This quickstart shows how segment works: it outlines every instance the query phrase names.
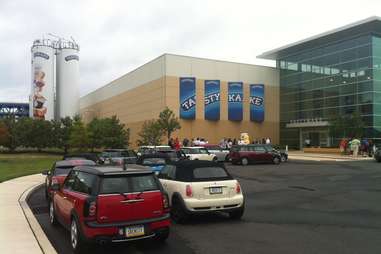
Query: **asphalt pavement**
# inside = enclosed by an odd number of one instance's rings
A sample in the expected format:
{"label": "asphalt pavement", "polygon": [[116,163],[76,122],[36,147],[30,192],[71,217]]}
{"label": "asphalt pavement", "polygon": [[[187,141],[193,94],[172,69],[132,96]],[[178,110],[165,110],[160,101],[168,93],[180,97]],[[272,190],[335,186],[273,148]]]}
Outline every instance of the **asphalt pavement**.
{"label": "asphalt pavement", "polygon": [[[226,164],[230,173],[240,181],[246,200],[246,211],[241,221],[233,221],[223,214],[216,214],[194,217],[185,225],[174,224],[171,229],[171,235],[165,244],[158,244],[148,241],[110,246],[94,246],[89,253],[163,253],[262,253],[293,254],[297,253],[354,254],[381,254],[381,164],[371,161],[329,162],[291,161],[280,165],[262,164],[243,167]],[[49,224],[47,207],[42,188],[32,194],[28,202],[40,224],[58,253],[71,253],[69,235],[61,226],[53,227]]]}

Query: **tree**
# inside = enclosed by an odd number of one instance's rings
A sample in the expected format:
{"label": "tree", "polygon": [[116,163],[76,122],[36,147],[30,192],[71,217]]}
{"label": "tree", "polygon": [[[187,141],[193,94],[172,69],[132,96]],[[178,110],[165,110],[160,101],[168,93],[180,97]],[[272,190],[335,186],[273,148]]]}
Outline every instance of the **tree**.
{"label": "tree", "polygon": [[102,119],[94,118],[87,126],[89,134],[89,143],[91,149],[104,147],[107,148],[123,148],[129,144],[129,129],[125,129],[125,125],[121,123],[115,115],[110,118],[104,118]]}
{"label": "tree", "polygon": [[17,122],[14,116],[5,117],[2,121],[3,128],[7,130],[3,132],[7,132],[6,136],[3,137],[3,141],[2,145],[8,148],[12,153],[20,144],[20,138],[19,134],[16,129],[17,123]]}
{"label": "tree", "polygon": [[5,144],[9,142],[9,135],[10,135],[7,127],[3,121],[1,119],[0,121],[0,146],[5,146]]}
{"label": "tree", "polygon": [[364,133],[365,124],[360,114],[357,111],[350,115],[339,116],[334,120],[330,121],[330,127],[329,125],[330,134],[331,136],[339,139],[340,138],[363,137]]}
{"label": "tree", "polygon": [[147,145],[160,145],[161,143],[161,137],[164,135],[162,127],[159,125],[158,121],[153,120],[149,120],[144,122],[141,130],[138,135],[140,136],[140,138],[137,142],[138,146]]}
{"label": "tree", "polygon": [[69,146],[73,148],[77,148],[80,151],[87,151],[87,150],[89,143],[89,139],[87,129],[86,127],[80,118],[75,118],[73,122],[73,126],[70,128],[69,145]]}
{"label": "tree", "polygon": [[167,107],[159,114],[158,124],[163,131],[167,136],[168,139],[170,139],[172,133],[177,130],[181,128],[178,118],[175,116],[174,112]]}

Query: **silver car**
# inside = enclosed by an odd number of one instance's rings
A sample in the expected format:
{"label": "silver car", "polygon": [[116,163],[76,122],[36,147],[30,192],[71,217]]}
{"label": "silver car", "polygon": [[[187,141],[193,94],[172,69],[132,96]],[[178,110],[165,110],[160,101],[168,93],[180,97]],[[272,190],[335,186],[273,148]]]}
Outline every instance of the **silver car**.
{"label": "silver car", "polygon": [[209,145],[204,147],[212,154],[215,154],[217,158],[217,161],[222,162],[229,161],[229,154],[230,150],[225,148],[221,148],[220,146],[216,145]]}

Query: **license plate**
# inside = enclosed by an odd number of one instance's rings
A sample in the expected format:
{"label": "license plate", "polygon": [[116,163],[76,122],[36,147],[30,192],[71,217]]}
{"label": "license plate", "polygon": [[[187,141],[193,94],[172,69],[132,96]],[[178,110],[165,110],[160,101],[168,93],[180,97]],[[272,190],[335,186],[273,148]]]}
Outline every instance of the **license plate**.
{"label": "license plate", "polygon": [[210,187],[209,190],[210,194],[221,194],[222,192],[222,187]]}
{"label": "license plate", "polygon": [[142,225],[138,226],[134,226],[128,227],[125,228],[125,233],[126,237],[135,237],[144,235],[144,226]]}

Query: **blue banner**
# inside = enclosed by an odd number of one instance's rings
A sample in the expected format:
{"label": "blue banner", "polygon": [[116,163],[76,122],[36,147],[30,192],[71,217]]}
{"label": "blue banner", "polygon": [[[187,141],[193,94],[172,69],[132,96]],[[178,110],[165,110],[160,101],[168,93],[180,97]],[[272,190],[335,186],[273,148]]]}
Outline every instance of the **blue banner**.
{"label": "blue banner", "polygon": [[195,78],[180,78],[180,118],[185,119],[195,119],[196,111],[196,101]]}
{"label": "blue banner", "polygon": [[219,120],[220,118],[220,81],[218,80],[205,80],[204,87],[205,94],[204,101],[205,106],[204,117],[207,120]]}
{"label": "blue banner", "polygon": [[264,85],[262,84],[253,84],[255,85],[250,85],[250,120],[252,121],[259,122],[263,122],[264,120]]}
{"label": "blue banner", "polygon": [[228,85],[228,120],[239,121],[243,120],[243,103],[242,105],[243,97],[243,83],[241,82],[229,82]]}

